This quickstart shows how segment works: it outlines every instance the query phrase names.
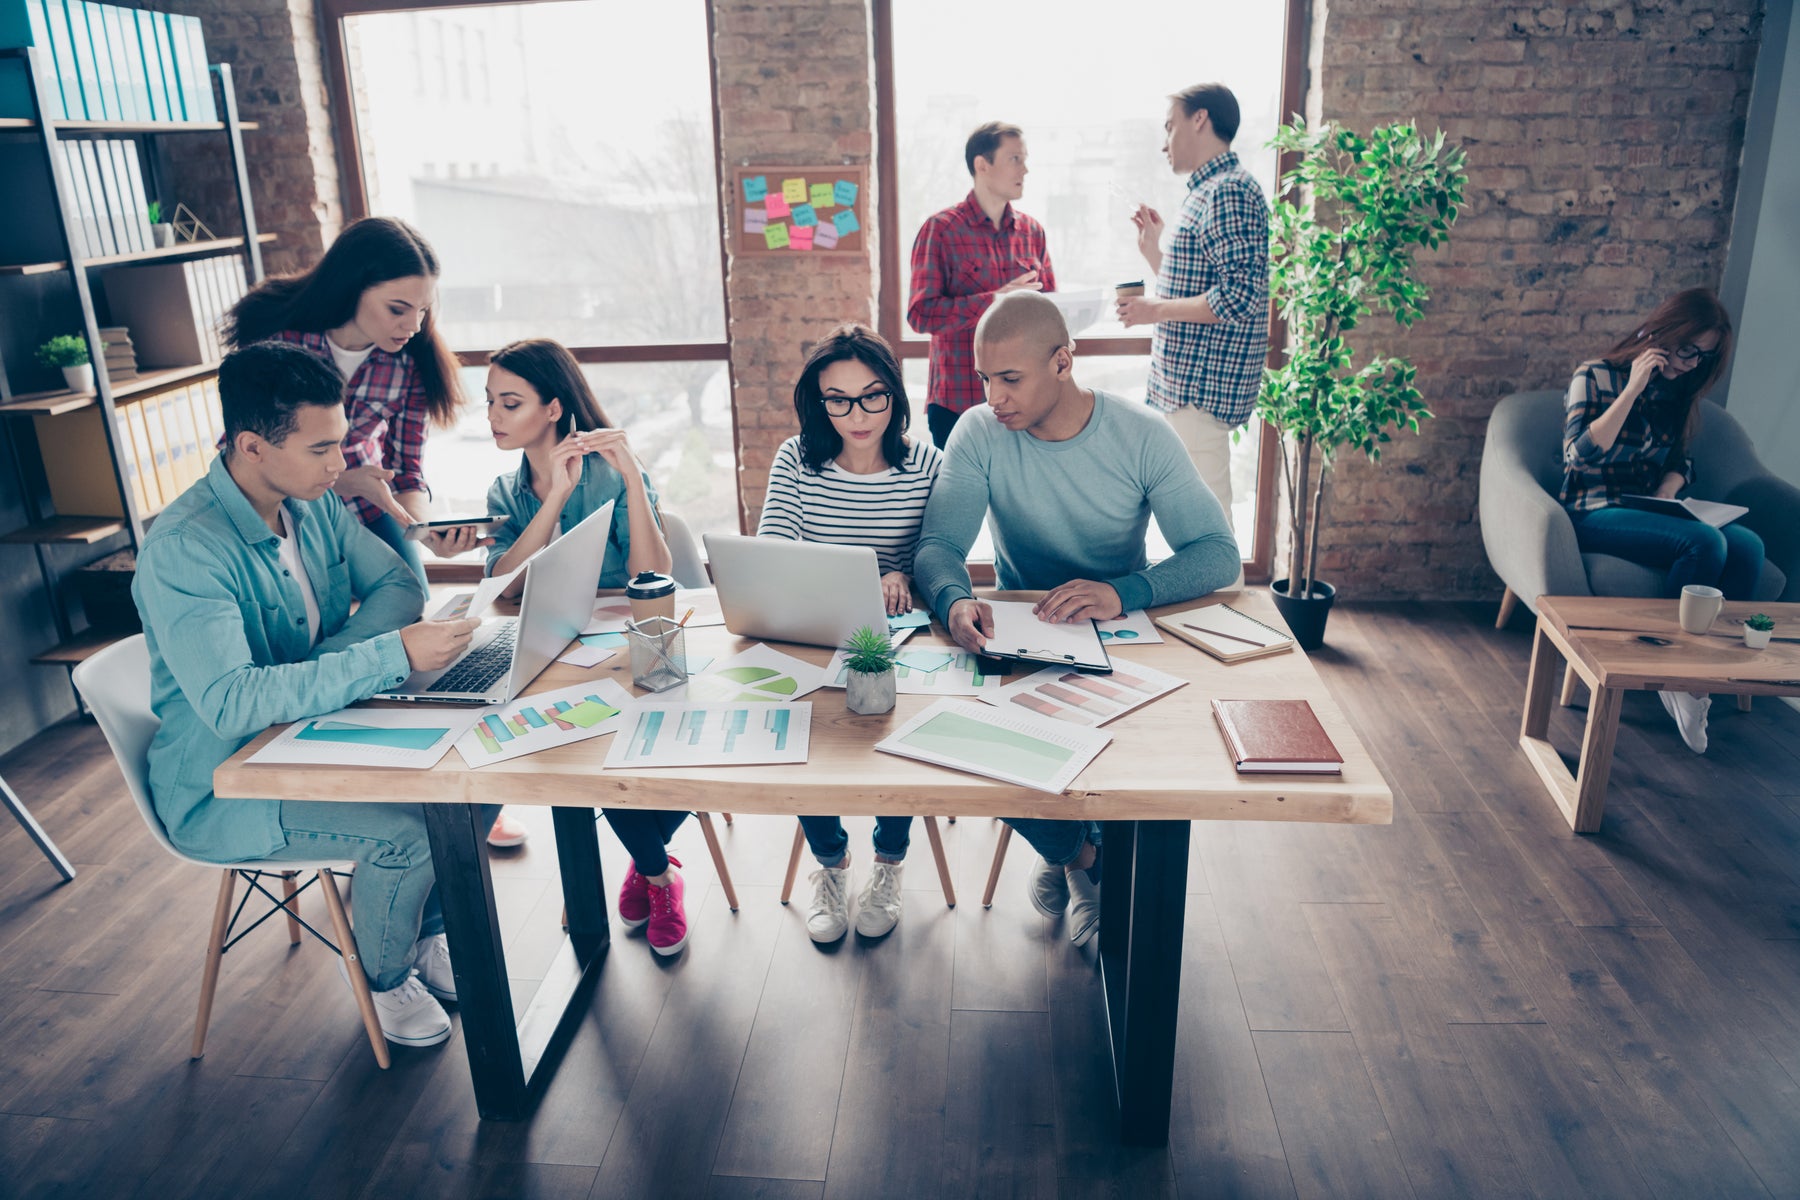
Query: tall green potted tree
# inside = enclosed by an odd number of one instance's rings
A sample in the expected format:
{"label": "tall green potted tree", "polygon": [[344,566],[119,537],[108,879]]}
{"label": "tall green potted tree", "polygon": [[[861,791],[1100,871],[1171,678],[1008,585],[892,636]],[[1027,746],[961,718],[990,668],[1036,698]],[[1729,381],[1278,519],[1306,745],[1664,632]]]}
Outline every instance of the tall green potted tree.
{"label": "tall green potted tree", "polygon": [[1370,313],[1387,314],[1401,327],[1413,326],[1429,294],[1413,273],[1415,252],[1441,245],[1462,204],[1466,160],[1460,147],[1446,147],[1442,131],[1429,139],[1405,122],[1375,128],[1365,136],[1327,122],[1311,129],[1298,117],[1275,136],[1272,146],[1298,159],[1284,175],[1271,218],[1270,289],[1288,329],[1284,363],[1265,373],[1256,413],[1280,433],[1288,542],[1286,575],[1272,583],[1275,602],[1304,649],[1319,647],[1335,589],[1315,576],[1329,470],[1340,452],[1357,448],[1375,462],[1393,430],[1403,427],[1417,433],[1420,420],[1432,416],[1414,385],[1415,369],[1407,359],[1374,354],[1359,357],[1348,337]]}

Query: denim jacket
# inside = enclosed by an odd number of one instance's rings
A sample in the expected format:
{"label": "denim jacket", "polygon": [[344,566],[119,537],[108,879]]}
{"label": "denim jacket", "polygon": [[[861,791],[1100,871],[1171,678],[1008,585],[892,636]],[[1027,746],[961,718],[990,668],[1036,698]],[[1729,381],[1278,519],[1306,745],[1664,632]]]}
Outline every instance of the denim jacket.
{"label": "denim jacket", "polygon": [[[598,455],[591,453],[583,457],[581,479],[560,513],[558,536],[569,531],[608,502],[614,502],[611,531],[597,583],[598,588],[622,588],[629,580],[630,519],[624,478]],[[488,550],[486,571],[489,575],[543,507],[533,489],[529,463],[522,456],[518,470],[495,478],[487,494],[487,514],[508,516],[507,524],[494,532],[494,543]],[[647,474],[642,477],[659,529],[661,524],[655,508],[659,497]]]}
{"label": "denim jacket", "polygon": [[[419,618],[425,592],[407,565],[330,492],[311,502],[284,500],[320,615],[320,642],[311,644],[302,595],[280,562],[279,539],[258,515],[229,472],[221,454],[206,475],[159,515],[140,549],[132,592],[144,624],[151,664],[152,708],[162,723],[148,751],[152,802],[175,846],[203,860],[225,862],[260,858],[285,845],[277,800],[215,799],[212,782],[214,769],[265,728],[335,710],[405,681],[411,669],[398,629]],[[362,602],[351,616],[352,597]]]}

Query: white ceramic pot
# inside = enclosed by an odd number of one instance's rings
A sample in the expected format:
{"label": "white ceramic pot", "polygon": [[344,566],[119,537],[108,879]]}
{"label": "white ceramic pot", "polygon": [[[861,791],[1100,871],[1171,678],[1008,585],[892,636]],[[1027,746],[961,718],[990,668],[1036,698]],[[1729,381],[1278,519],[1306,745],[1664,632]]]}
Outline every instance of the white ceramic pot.
{"label": "white ceramic pot", "polygon": [[177,244],[175,229],[172,223],[164,222],[151,225],[154,244],[157,248],[171,248]]}
{"label": "white ceramic pot", "polygon": [[95,391],[95,384],[92,362],[77,366],[66,366],[61,368],[66,387],[71,391],[77,393],[90,393]]}
{"label": "white ceramic pot", "polygon": [[883,673],[846,672],[846,701],[849,711],[865,715],[875,715],[889,712],[895,707],[897,691],[897,674],[891,669]]}
{"label": "white ceramic pot", "polygon": [[1753,650],[1765,648],[1769,645],[1774,629],[1758,630],[1745,625],[1743,629],[1743,637],[1745,645]]}

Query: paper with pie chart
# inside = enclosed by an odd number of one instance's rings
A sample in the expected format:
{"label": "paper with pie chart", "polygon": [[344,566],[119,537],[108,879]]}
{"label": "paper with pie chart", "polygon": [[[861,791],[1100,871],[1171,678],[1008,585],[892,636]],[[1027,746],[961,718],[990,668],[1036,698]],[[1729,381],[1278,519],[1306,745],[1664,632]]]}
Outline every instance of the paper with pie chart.
{"label": "paper with pie chart", "polygon": [[686,686],[663,693],[666,698],[691,704],[790,703],[823,686],[825,675],[820,668],[759,643],[714,665],[703,673],[692,676]]}
{"label": "paper with pie chart", "polygon": [[1143,610],[1128,611],[1119,619],[1096,622],[1100,638],[1109,651],[1117,649],[1127,649],[1136,645],[1162,644],[1164,640],[1147,612]]}
{"label": "paper with pie chart", "polygon": [[1008,711],[1022,711],[1059,721],[1092,727],[1104,724],[1184,685],[1186,680],[1115,658],[1110,675],[1085,674],[1052,667],[1035,673],[996,691],[981,694],[982,701]]}

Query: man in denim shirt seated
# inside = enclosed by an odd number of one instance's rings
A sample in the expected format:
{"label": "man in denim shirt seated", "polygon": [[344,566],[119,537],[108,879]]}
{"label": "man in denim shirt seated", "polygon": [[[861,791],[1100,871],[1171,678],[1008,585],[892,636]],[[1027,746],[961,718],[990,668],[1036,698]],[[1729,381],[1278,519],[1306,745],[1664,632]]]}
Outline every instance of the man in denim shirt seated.
{"label": "man in denim shirt seated", "polygon": [[331,489],[346,464],[339,444],[347,429],[342,380],[331,365],[296,347],[263,342],[228,354],[218,370],[226,446],[204,477],[161,513],[140,549],[133,594],[143,620],[152,673],[152,707],[162,723],[148,752],[152,799],[171,840],[185,852],[206,860],[356,860],[352,907],[357,945],[386,1038],[397,1044],[424,1046],[444,1042],[451,1028],[439,1001],[456,999],[424,820],[418,805],[217,799],[211,782],[214,769],[265,728],[339,709],[401,682],[412,672],[446,666],[466,649],[477,620],[419,621],[426,595],[409,567],[350,511]]}

